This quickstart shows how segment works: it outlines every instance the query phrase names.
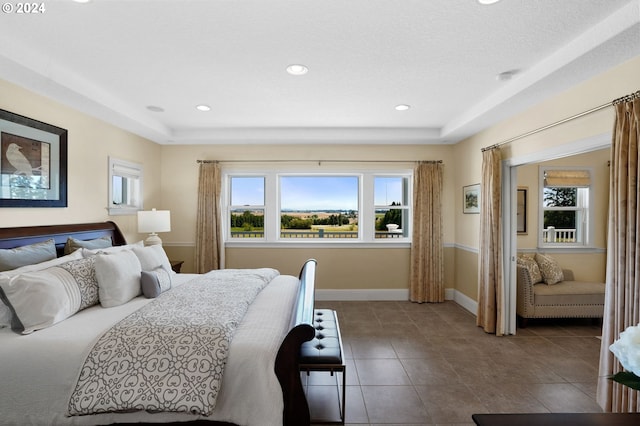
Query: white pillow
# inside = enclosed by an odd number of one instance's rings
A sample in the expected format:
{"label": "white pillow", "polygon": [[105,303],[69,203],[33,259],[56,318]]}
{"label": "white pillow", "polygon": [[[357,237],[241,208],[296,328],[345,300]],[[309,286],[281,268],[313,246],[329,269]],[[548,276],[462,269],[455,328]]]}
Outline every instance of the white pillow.
{"label": "white pillow", "polygon": [[83,257],[87,257],[102,253],[116,253],[125,250],[130,250],[136,247],[144,247],[144,242],[142,241],[135,242],[137,243],[118,246],[104,247],[106,248],[91,249],[83,248],[81,249]]}
{"label": "white pillow", "polygon": [[161,245],[151,245],[153,246],[141,247],[134,247],[133,251],[139,260],[143,271],[151,271],[161,267],[168,271],[173,272],[168,258],[164,250]]}
{"label": "white pillow", "polygon": [[12,329],[23,334],[29,334],[34,331],[51,326],[71,316],[80,310],[98,303],[98,287],[93,266],[94,259],[79,259],[39,271],[28,272],[11,276],[6,274],[0,276],[0,297],[6,305],[10,307],[12,314]]}
{"label": "white pillow", "polygon": [[[64,256],[39,263],[36,264],[23,266],[12,270],[0,272],[0,277],[5,276],[9,277],[28,272],[33,272],[43,270],[73,260],[77,260],[82,258],[82,254],[79,250],[69,255]],[[9,307],[4,304],[5,303],[0,302],[0,328],[11,326],[12,313]]]}
{"label": "white pillow", "polygon": [[108,254],[96,254],[95,267],[99,290],[99,296],[100,304],[105,308],[117,306],[121,305],[141,294],[140,277],[141,279],[141,266],[139,261],[135,254],[129,250],[125,250],[114,253]]}

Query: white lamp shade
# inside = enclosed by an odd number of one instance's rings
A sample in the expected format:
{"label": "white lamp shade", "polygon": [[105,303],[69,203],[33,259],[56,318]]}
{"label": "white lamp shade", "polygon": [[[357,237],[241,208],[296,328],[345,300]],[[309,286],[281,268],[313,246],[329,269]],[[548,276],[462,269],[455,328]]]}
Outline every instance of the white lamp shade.
{"label": "white lamp shade", "polygon": [[159,210],[153,209],[150,211],[137,211],[138,225],[138,233],[146,233],[167,232],[171,231],[170,215],[170,211],[166,210]]}

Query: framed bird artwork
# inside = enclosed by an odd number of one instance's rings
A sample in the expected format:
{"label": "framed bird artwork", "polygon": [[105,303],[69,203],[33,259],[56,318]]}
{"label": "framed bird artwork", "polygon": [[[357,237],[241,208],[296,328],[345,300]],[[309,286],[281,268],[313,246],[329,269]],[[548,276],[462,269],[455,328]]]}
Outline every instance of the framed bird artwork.
{"label": "framed bird artwork", "polygon": [[67,207],[67,130],[7,111],[0,109],[0,207]]}

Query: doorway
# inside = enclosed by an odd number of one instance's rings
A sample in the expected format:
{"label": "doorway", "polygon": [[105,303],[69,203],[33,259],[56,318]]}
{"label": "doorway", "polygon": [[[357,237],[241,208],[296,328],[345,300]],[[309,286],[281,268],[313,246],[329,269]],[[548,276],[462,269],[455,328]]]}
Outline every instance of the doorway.
{"label": "doorway", "polygon": [[[503,309],[505,313],[505,329],[507,334],[516,334],[516,304],[517,284],[516,263],[518,248],[518,219],[517,215],[518,197],[518,167],[595,151],[611,147],[611,133],[606,133],[597,136],[561,145],[538,152],[521,156],[514,157],[503,160],[502,169],[502,208],[504,225],[503,230],[503,252],[505,299]],[[538,196],[530,192],[529,197]],[[538,232],[529,227],[534,232]]]}

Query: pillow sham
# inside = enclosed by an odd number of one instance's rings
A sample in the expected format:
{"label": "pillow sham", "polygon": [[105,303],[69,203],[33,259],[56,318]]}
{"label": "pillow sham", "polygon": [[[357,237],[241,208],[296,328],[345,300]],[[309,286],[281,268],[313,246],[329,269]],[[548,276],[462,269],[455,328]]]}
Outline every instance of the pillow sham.
{"label": "pillow sham", "polygon": [[103,237],[95,239],[89,240],[79,240],[72,237],[68,237],[64,249],[64,254],[70,254],[81,248],[91,249],[92,250],[105,248],[113,246],[112,242],[111,237]]}
{"label": "pillow sham", "polygon": [[141,291],[140,278],[141,280],[141,268],[139,260],[133,252],[129,250],[125,250],[114,253],[108,254],[99,254],[95,256],[95,267],[98,284],[100,305],[106,308],[121,305],[140,295]]}
{"label": "pillow sham", "polygon": [[73,253],[35,264],[26,265],[15,269],[0,272],[0,276],[3,275],[9,275],[11,276],[29,272],[39,271],[68,262],[74,260],[82,259],[83,257],[81,251],[75,251]]}
{"label": "pillow sham", "polygon": [[98,302],[98,286],[94,266],[95,259],[78,259],[45,269],[10,276],[5,274],[0,277],[0,298],[9,308],[12,315],[11,326],[14,331],[25,334],[51,326]]}
{"label": "pillow sham", "polygon": [[82,248],[82,255],[85,257],[93,256],[100,253],[116,253],[125,250],[131,250],[135,247],[140,247],[140,248],[144,247],[143,241],[139,241],[131,244],[117,246],[105,247],[107,248],[94,249]]}
{"label": "pillow sham", "polygon": [[544,281],[547,285],[551,285],[555,284],[564,280],[564,277],[562,269],[555,259],[547,255],[536,253],[535,259],[538,264]]}
{"label": "pillow sham", "polygon": [[171,272],[166,270],[164,267],[159,267],[151,271],[141,271],[141,286],[143,295],[147,298],[156,298],[162,293],[170,289],[171,289]]}
{"label": "pillow sham", "polygon": [[142,270],[145,271],[152,271],[159,267],[163,267],[172,274],[174,273],[169,260],[164,250],[161,245],[151,245],[153,246],[141,247],[134,247],[133,251],[140,261]]}
{"label": "pillow sham", "polygon": [[0,271],[5,271],[15,269],[27,265],[35,264],[56,258],[57,256],[54,239],[48,239],[48,240],[41,242],[24,246],[11,249],[0,249]]}
{"label": "pillow sham", "polygon": [[[32,272],[41,270],[74,260],[83,259],[82,255],[80,251],[77,251],[71,254],[32,265],[27,265],[7,271],[0,272],[0,276],[6,276],[8,277],[17,275],[28,272]],[[2,302],[0,302],[0,328],[11,326],[12,313],[9,307]]]}
{"label": "pillow sham", "polygon": [[0,328],[3,328],[11,326],[12,313],[9,307],[5,305],[5,304],[1,299],[0,302]]}

